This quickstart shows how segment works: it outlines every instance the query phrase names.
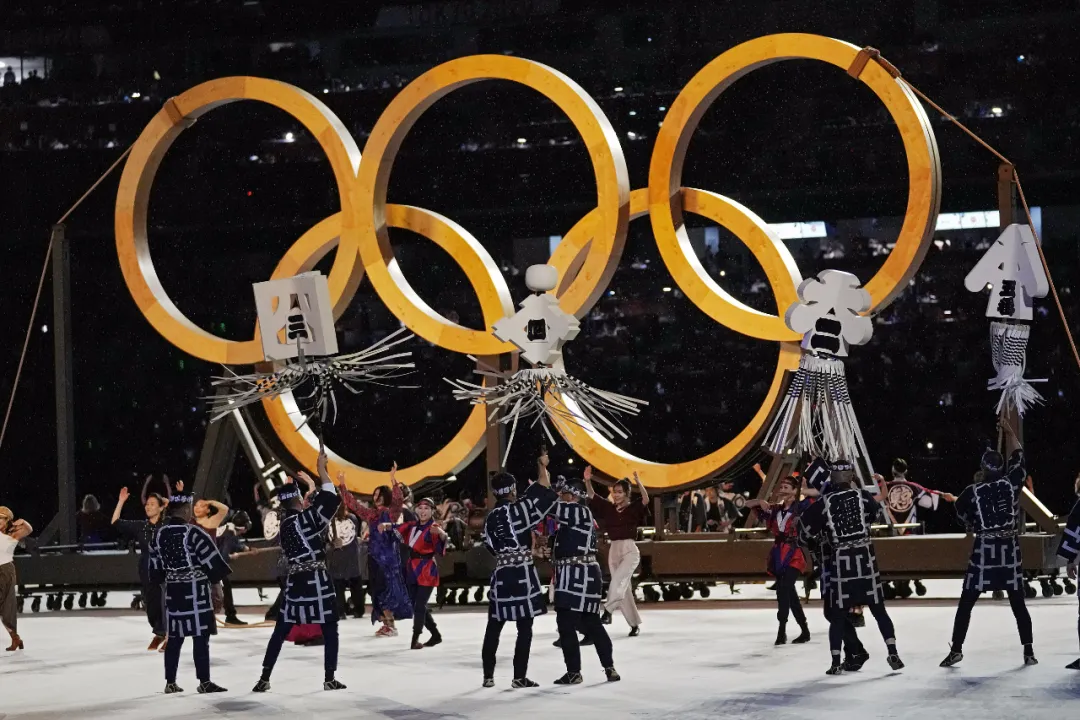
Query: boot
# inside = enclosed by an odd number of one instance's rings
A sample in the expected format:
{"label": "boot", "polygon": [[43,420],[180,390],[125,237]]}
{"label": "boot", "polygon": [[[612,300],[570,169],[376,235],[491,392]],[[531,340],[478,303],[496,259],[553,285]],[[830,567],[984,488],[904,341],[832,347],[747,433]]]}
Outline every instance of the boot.
{"label": "boot", "polygon": [[225,688],[217,685],[211,681],[205,681],[200,683],[197,689],[197,693],[203,694],[227,692]]}
{"label": "boot", "polygon": [[849,652],[846,657],[842,665],[844,670],[852,672],[859,671],[864,664],[869,660],[870,656],[867,650],[863,649],[854,653]]}
{"label": "boot", "polygon": [[777,636],[774,645],[777,646],[787,644],[786,627],[783,623],[779,627]]}
{"label": "boot", "polygon": [[5,649],[8,652],[12,652],[24,649],[24,642],[18,634],[14,632],[10,632],[11,640],[11,645]]}
{"label": "boot", "polygon": [[553,683],[557,685],[571,685],[582,684],[583,679],[580,673],[573,673],[567,672]]}
{"label": "boot", "polygon": [[345,685],[338,680],[334,678],[324,681],[323,688],[326,691],[339,690],[348,689]]}
{"label": "boot", "polygon": [[887,656],[887,661],[892,670],[897,671],[905,667],[904,663],[902,661],[897,654],[894,653]]}
{"label": "boot", "polygon": [[1080,670],[1080,659],[1078,659],[1066,666],[1067,669]]}
{"label": "boot", "polygon": [[419,632],[414,632],[412,636],[411,648],[415,650],[424,648],[424,645],[419,642]]}
{"label": "boot", "polygon": [[1035,658],[1032,645],[1030,644],[1024,644],[1024,665],[1029,666],[1038,664],[1038,660]]}
{"label": "boot", "polygon": [[839,662],[837,657],[834,662],[826,672],[827,675],[840,675],[844,672],[844,668]]}
{"label": "boot", "polygon": [[807,642],[811,639],[810,633],[808,627],[805,623],[800,624],[800,634],[796,638],[792,640],[792,644],[803,644]]}
{"label": "boot", "polygon": [[959,648],[952,648],[950,652],[944,660],[940,663],[940,667],[953,667],[963,660],[963,655]]}
{"label": "boot", "polygon": [[252,691],[258,693],[263,693],[268,692],[271,688],[270,682],[267,680],[260,679],[254,687]]}
{"label": "boot", "polygon": [[424,647],[433,647],[440,644],[442,640],[441,634],[434,632],[428,640],[424,644],[423,642]]}
{"label": "boot", "polygon": [[539,683],[534,682],[526,677],[521,678],[516,678],[512,681],[511,688],[516,689],[539,687]]}
{"label": "boot", "polygon": [[170,694],[181,693],[185,691],[174,682],[168,682],[164,690],[164,694]]}
{"label": "boot", "polygon": [[494,678],[490,677],[485,677],[482,686],[485,688],[490,688],[495,686]]}
{"label": "boot", "polygon": [[225,624],[235,626],[246,626],[248,623],[239,619],[236,615],[230,615],[225,618]]}
{"label": "boot", "polygon": [[635,637],[639,636],[640,632],[639,626],[633,626],[630,631],[628,637]]}
{"label": "boot", "polygon": [[607,682],[616,682],[621,681],[621,677],[615,669],[614,667],[609,667],[604,669],[606,674]]}

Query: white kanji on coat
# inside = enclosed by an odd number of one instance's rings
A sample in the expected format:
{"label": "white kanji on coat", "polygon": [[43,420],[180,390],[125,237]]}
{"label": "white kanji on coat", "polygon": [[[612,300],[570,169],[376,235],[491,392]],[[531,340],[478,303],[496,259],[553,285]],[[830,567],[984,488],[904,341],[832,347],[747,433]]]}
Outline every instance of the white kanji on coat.
{"label": "white kanji on coat", "polygon": [[296,359],[301,348],[307,356],[324,356],[337,354],[338,348],[327,278],[317,270],[292,277],[253,284],[263,350],[266,361]]}
{"label": "white kanji on coat", "polygon": [[785,323],[792,330],[803,335],[802,348],[820,353],[842,357],[848,356],[848,345],[863,345],[870,340],[873,330],[872,319],[861,314],[871,309],[871,297],[854,274],[835,270],[824,270],[817,277],[804,280],[798,287],[799,302],[792,304],[785,313]]}
{"label": "white kanji on coat", "polygon": [[519,311],[514,315],[495,322],[492,333],[500,340],[511,343],[521,350],[523,358],[535,365],[556,365],[561,358],[561,348],[566,342],[575,338],[579,331],[579,322],[574,316],[562,310],[554,296],[545,293],[529,295],[521,304]]}
{"label": "white kanji on coat", "polygon": [[971,292],[979,292],[989,287],[991,291],[986,312],[987,317],[1030,321],[1033,317],[1033,297],[1046,297],[1049,290],[1048,278],[1042,263],[1031,227],[1025,224],[1011,224],[1006,228],[965,278],[965,287]]}

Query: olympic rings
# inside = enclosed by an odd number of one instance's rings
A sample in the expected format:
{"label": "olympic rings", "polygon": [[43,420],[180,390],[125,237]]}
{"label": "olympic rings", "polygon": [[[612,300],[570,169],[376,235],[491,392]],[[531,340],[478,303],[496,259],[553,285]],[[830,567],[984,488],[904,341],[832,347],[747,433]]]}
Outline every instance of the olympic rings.
{"label": "olympic rings", "polygon": [[[262,360],[257,326],[253,340],[238,342],[219,338],[193,325],[173,304],[161,286],[149,254],[146,232],[146,212],[150,187],[162,156],[188,122],[216,106],[241,99],[261,100],[289,112],[313,133],[329,158],[341,196],[342,211],[310,228],[281,259],[272,277],[286,277],[310,268],[337,245],[330,281],[335,317],[345,311],[365,273],[391,312],[416,333],[439,347],[485,357],[512,350],[489,333],[492,323],[514,311],[506,283],[490,255],[466,230],[432,211],[386,203],[387,184],[396,153],[412,125],[435,101],[464,85],[486,79],[511,80],[543,93],[564,111],[581,134],[592,159],[597,186],[597,206],[569,230],[549,260],[563,275],[556,294],[563,309],[582,318],[604,292],[622,254],[629,219],[649,214],[663,260],[680,289],[707,315],[745,336],[780,342],[778,362],[766,399],[747,426],[726,445],[703,457],[684,463],[662,464],[636,458],[585,427],[561,427],[569,445],[584,459],[609,475],[624,476],[643,465],[650,467],[646,480],[651,487],[674,488],[720,472],[752,446],[765,428],[799,358],[798,338],[778,316],[753,310],[730,295],[708,276],[691,248],[683,222],[684,213],[697,213],[727,228],[749,248],[765,272],[780,312],[794,301],[801,275],[786,247],[752,211],[719,194],[681,186],[682,167],[690,137],[707,108],[733,82],[756,68],[784,59],[816,59],[847,69],[860,50],[849,43],[815,35],[781,34],[748,41],[720,55],[691,80],[669,108],[653,148],[648,187],[630,192],[625,160],[614,129],[595,102],[573,80],[539,63],[508,56],[471,56],[444,63],[418,77],[393,100],[374,127],[362,155],[338,118],[315,97],[283,83],[255,78],[227,78],[202,84],[169,101],[138,138],[122,176],[116,211],[117,246],[125,281],[141,311],[160,334],[185,352],[210,361],[248,365]],[[878,311],[906,287],[927,251],[940,201],[940,171],[936,143],[926,115],[907,87],[870,61],[858,76],[883,102],[900,129],[908,161],[909,195],[905,220],[894,250],[866,286]],[[417,295],[399,269],[388,239],[387,227],[405,227],[441,245],[460,265],[479,298],[486,327],[482,331],[463,327],[436,313]],[[397,473],[405,483],[457,471],[472,461],[484,447],[485,409],[477,405],[452,440],[432,457]],[[296,401],[289,396],[263,403],[273,427],[289,451],[308,467],[314,466],[318,442],[308,429],[298,430]],[[331,471],[344,470],[351,489],[369,493],[387,474],[361,468],[331,452]]]}

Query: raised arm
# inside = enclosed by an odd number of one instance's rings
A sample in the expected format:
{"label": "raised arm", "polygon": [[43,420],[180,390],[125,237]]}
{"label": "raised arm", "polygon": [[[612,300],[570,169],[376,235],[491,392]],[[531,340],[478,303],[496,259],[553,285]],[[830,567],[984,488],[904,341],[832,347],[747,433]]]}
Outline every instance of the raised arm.
{"label": "raised arm", "polygon": [[[110,522],[115,525],[119,521],[123,507],[128,499],[130,494],[127,487],[123,487],[120,491],[117,504],[114,509]],[[146,487],[144,484],[144,492]]]}
{"label": "raised arm", "polygon": [[546,450],[540,455],[538,461],[537,482],[548,489],[550,486],[550,475],[548,470],[549,460]]}
{"label": "raised arm", "polygon": [[649,504],[649,495],[639,476],[638,472],[634,470],[633,477],[641,495],[641,503],[647,507]]}
{"label": "raised arm", "polygon": [[20,541],[30,535],[33,531],[32,525],[24,520],[20,519],[14,521],[11,525],[10,537],[18,541]]}
{"label": "raised arm", "polygon": [[390,501],[389,511],[392,518],[396,518],[401,514],[404,503],[404,492],[402,486],[396,477],[397,464],[395,460],[390,471],[390,477],[392,485],[391,502]]}
{"label": "raised arm", "polygon": [[217,512],[212,516],[207,519],[206,529],[215,529],[223,523],[230,510],[228,506],[220,502],[211,500],[207,500],[208,504],[215,508]]}
{"label": "raised arm", "polygon": [[[141,501],[145,506],[148,496],[148,489],[153,477],[151,473],[151,475],[147,475],[145,479],[141,489],[140,496]],[[167,493],[168,496],[168,490]]]}
{"label": "raised arm", "polygon": [[755,472],[763,482],[767,479],[767,475],[761,467],[760,463],[756,463],[752,466]]}
{"label": "raised arm", "polygon": [[590,465],[587,465],[583,473],[583,479],[587,492],[587,496],[590,500],[595,497],[595,491],[592,482],[592,469]]}

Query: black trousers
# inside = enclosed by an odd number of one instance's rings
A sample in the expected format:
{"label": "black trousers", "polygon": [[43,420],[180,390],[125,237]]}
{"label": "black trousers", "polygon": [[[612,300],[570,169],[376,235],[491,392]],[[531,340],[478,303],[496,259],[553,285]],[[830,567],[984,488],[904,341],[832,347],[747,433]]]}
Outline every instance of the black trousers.
{"label": "black trousers", "polygon": [[353,605],[353,616],[357,618],[363,618],[366,602],[366,590],[361,578],[353,578],[348,580],[335,580],[334,582],[337,599],[337,609],[339,617],[343,618],[348,614],[348,605],[346,599],[346,588],[350,592]]}
{"label": "black trousers", "polygon": [[[513,662],[515,679],[525,678],[527,674],[533,633],[533,617],[529,617],[516,620],[517,636]],[[498,620],[489,616],[482,651],[482,657],[484,678],[493,678],[496,662],[496,654],[499,644],[501,633],[506,621]]]}
{"label": "black trousers", "polygon": [[[190,638],[193,642],[193,657],[196,670],[196,676],[201,683],[210,681],[209,634]],[[167,642],[164,655],[165,667],[165,674],[167,683],[176,683],[180,654],[186,638],[182,637],[170,637]]]}
{"label": "black trousers", "polygon": [[[832,613],[829,632],[830,648],[834,655],[840,654],[847,635],[846,626],[850,626],[850,621],[847,617],[847,612],[842,608],[835,608]],[[886,642],[895,644],[895,629],[883,603],[876,603],[868,606],[876,621],[883,638]],[[852,652],[850,644],[847,649]],[[854,627],[850,630],[854,635]]]}
{"label": "black trousers", "polygon": [[776,580],[776,588],[778,607],[777,618],[781,626],[786,624],[789,614],[793,615],[800,628],[807,627],[806,617],[801,604],[795,585],[801,573],[795,568],[788,567]]}
{"label": "black trousers", "polygon": [[842,648],[849,656],[865,652],[865,648],[861,642],[847,612],[841,608],[837,608],[831,601],[826,598],[824,604],[824,614],[826,619],[830,624],[830,637],[834,619],[841,625]]}
{"label": "black trousers", "polygon": [[152,628],[155,635],[163,638],[167,633],[164,608],[164,596],[162,585],[145,580],[142,584],[142,598],[147,619]]}
{"label": "black trousers", "polygon": [[[952,650],[960,652],[968,631],[972,610],[982,592],[977,590],[963,590],[955,618],[952,639]],[[1022,589],[1006,591],[1016,621],[1019,634],[1022,644],[1033,644],[1032,622],[1026,606],[1024,593]]]}
{"label": "black trousers", "polygon": [[236,608],[234,602],[233,594],[230,580],[226,577],[222,581],[223,607],[225,612],[226,618],[232,618],[236,617]]}
{"label": "black trousers", "polygon": [[413,609],[413,641],[415,642],[420,636],[422,629],[426,628],[433,636],[440,636],[438,628],[431,614],[428,610],[427,604],[435,588],[430,586],[422,586],[418,584],[408,586]]}
{"label": "black trousers", "polygon": [[613,667],[612,643],[601,621],[601,616],[595,613],[560,609],[556,613],[560,644],[567,670],[571,673],[581,673],[580,645],[577,635],[577,631],[580,627],[593,642],[603,668]]}
{"label": "black trousers", "polygon": [[[269,680],[270,675],[277,661],[284,642],[289,632],[295,626],[279,615],[265,653],[263,664],[263,679]],[[339,648],[339,637],[337,620],[321,623],[321,628],[324,641],[324,667],[326,679],[331,680],[336,672]]]}

